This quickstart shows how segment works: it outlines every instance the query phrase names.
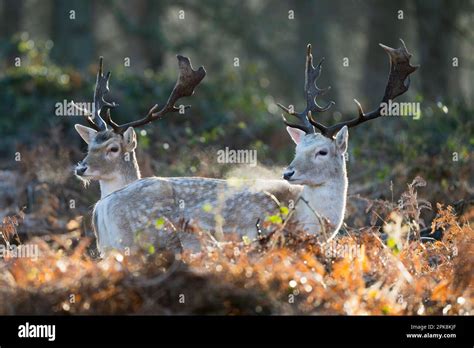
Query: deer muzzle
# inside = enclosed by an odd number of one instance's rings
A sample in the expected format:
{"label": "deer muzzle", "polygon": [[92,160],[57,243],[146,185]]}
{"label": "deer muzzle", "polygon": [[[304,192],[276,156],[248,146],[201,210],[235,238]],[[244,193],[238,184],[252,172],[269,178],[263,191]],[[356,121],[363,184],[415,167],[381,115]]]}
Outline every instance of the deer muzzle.
{"label": "deer muzzle", "polygon": [[288,181],[292,179],[290,178],[294,175],[295,171],[295,170],[290,167],[291,168],[287,168],[285,172],[283,174],[283,178]]}
{"label": "deer muzzle", "polygon": [[87,165],[82,162],[79,162],[75,169],[75,174],[79,176],[83,176],[87,169],[88,168]]}

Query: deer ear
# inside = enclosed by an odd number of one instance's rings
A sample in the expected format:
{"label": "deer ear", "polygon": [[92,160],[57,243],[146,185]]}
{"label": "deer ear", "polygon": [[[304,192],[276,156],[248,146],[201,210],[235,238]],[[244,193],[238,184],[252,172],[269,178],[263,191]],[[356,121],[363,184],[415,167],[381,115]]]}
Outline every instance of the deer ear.
{"label": "deer ear", "polygon": [[123,137],[125,142],[126,150],[128,151],[132,151],[136,149],[137,143],[136,134],[133,127],[130,127],[124,132]]}
{"label": "deer ear", "polygon": [[301,141],[301,140],[306,134],[305,132],[299,129],[290,127],[286,127],[286,129],[293,141],[298,145]]}
{"label": "deer ear", "polygon": [[76,124],[75,127],[76,130],[81,137],[87,144],[91,143],[93,139],[97,133],[97,131],[91,128],[84,126],[80,124]]}
{"label": "deer ear", "polygon": [[349,127],[345,126],[344,127],[340,129],[336,135],[335,142],[336,146],[336,150],[338,154],[343,154],[347,151],[348,145],[348,128]]}

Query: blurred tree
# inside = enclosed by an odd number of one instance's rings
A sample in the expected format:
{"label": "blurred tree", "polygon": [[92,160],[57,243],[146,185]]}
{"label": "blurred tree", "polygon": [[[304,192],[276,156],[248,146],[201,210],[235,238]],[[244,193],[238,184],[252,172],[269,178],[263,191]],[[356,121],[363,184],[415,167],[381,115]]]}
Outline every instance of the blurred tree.
{"label": "blurred tree", "polygon": [[[0,4],[2,4],[1,8],[0,27],[0,52],[3,51],[6,57],[7,65],[10,65],[14,56],[16,56],[16,48],[12,46],[11,41],[10,43],[11,36],[20,31],[21,29],[23,2],[23,0],[3,0]],[[0,62],[0,65],[4,62]]]}
{"label": "blurred tree", "polygon": [[437,0],[428,1],[418,0],[416,2],[417,27],[419,38],[419,44],[420,60],[422,67],[420,70],[422,92],[425,99],[434,102],[441,98],[451,97],[458,92],[449,89],[450,83],[451,67],[451,57],[455,55],[453,51],[453,45],[458,17],[461,12],[470,6],[468,1],[459,1]]}
{"label": "blurred tree", "polygon": [[295,61],[299,62],[298,66],[302,66],[299,78],[298,93],[303,93],[303,84],[301,83],[303,75],[304,50],[301,49],[309,43],[313,45],[314,64],[317,64],[323,56],[326,60],[323,66],[323,73],[320,78],[327,83],[318,82],[319,87],[324,88],[332,85],[332,89],[328,95],[321,97],[330,100],[340,100],[339,95],[339,89],[333,87],[337,79],[336,64],[334,53],[334,48],[335,44],[331,39],[331,33],[335,25],[338,25],[337,20],[340,14],[339,9],[341,5],[340,1],[325,1],[316,2],[310,1],[289,1],[289,6],[294,6],[296,10],[297,21],[298,25],[297,34],[297,40],[295,40]]}
{"label": "blurred tree", "polygon": [[165,52],[170,49],[168,41],[162,33],[161,24],[162,19],[169,5],[168,1],[158,0],[138,0],[122,2],[108,1],[108,8],[112,9],[114,15],[128,41],[132,55],[138,60],[139,65],[151,67],[158,70],[163,64]]}
{"label": "blurred tree", "polygon": [[21,29],[22,12],[23,4],[23,0],[3,0],[2,14],[0,26],[0,31],[3,37],[7,39]]}
{"label": "blurred tree", "polygon": [[363,93],[360,93],[359,101],[371,108],[373,104],[379,102],[384,93],[385,81],[388,69],[388,62],[382,49],[378,47],[379,42],[393,47],[399,47],[399,38],[407,39],[403,34],[403,29],[402,24],[405,19],[398,19],[398,10],[404,11],[405,17],[405,0],[393,1],[385,3],[384,6],[377,6],[377,0],[371,0],[364,3],[364,11],[367,16],[366,42],[365,57],[363,61],[362,87]]}
{"label": "blurred tree", "polygon": [[[216,0],[207,1],[208,7],[194,2],[182,0],[178,3],[191,10],[203,20],[211,21],[214,27],[219,29],[222,34],[226,36],[227,42],[232,43],[231,49],[235,50],[236,44],[243,48],[238,56],[242,59],[246,56],[261,62],[272,71],[271,79],[275,86],[281,86],[281,90],[292,93],[292,88],[288,88],[288,84],[294,83],[294,67],[288,64],[288,51],[282,43],[282,37],[278,35],[280,30],[286,31],[287,37],[289,32],[288,10],[292,8],[281,2],[265,1],[260,2],[258,7],[248,1],[238,2],[231,8],[227,2]],[[224,53],[217,50],[213,54]],[[266,18],[265,23],[260,20]]]}
{"label": "blurred tree", "polygon": [[100,21],[100,17],[93,18],[93,5],[91,0],[54,0],[54,10],[52,28],[52,37],[54,44],[52,51],[53,58],[59,63],[65,65],[71,65],[76,67],[83,68],[88,65],[93,56],[95,43],[91,28],[94,24],[94,21]]}

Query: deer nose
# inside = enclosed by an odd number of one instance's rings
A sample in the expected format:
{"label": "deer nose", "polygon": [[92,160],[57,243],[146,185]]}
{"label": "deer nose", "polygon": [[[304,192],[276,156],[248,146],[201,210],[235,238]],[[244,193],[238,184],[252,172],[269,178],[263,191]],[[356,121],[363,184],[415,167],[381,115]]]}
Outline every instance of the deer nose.
{"label": "deer nose", "polygon": [[283,177],[286,180],[290,180],[290,178],[294,175],[295,171],[292,169],[288,169],[288,170],[284,172]]}
{"label": "deer nose", "polygon": [[76,175],[83,176],[81,175],[85,175],[84,174],[87,169],[87,166],[81,165],[77,167],[76,168]]}

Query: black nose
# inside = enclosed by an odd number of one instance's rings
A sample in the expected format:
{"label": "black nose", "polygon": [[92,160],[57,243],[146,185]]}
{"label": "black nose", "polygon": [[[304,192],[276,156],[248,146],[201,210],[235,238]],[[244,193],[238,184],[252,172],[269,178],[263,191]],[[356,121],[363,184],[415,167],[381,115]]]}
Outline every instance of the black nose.
{"label": "black nose", "polygon": [[295,171],[293,170],[289,170],[287,171],[283,174],[283,178],[286,180],[288,180],[294,175]]}
{"label": "black nose", "polygon": [[80,166],[82,167],[77,167],[76,170],[76,175],[82,176],[85,172],[87,169],[87,167],[85,166]]}

